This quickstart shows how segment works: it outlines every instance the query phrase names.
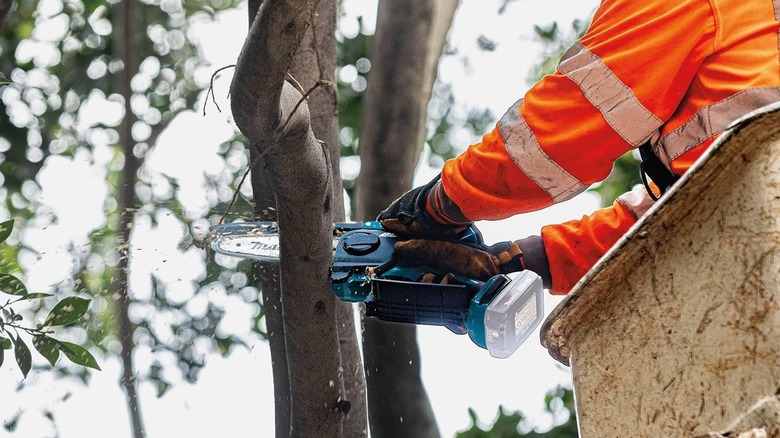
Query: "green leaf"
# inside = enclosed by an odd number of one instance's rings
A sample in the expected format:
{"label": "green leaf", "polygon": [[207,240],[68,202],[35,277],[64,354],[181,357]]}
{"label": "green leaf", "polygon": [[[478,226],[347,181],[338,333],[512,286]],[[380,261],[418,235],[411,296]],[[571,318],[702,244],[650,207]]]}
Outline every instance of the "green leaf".
{"label": "green leaf", "polygon": [[37,335],[33,337],[33,345],[42,356],[47,359],[53,367],[59,358],[59,341],[44,335]]}
{"label": "green leaf", "polygon": [[[0,223],[0,243],[4,242],[10,235],[13,229],[14,220],[11,220]],[[3,78],[0,78],[0,85],[3,85],[7,79]]]}
{"label": "green leaf", "polygon": [[98,7],[103,4],[103,0],[86,0],[82,3],[84,3],[87,14],[91,14]]}
{"label": "green leaf", "polygon": [[13,81],[11,79],[3,77],[0,77],[0,86],[4,85],[8,85],[13,83]]}
{"label": "green leaf", "polygon": [[1,348],[0,349],[0,366],[2,366],[4,359],[5,349]]}
{"label": "green leaf", "polygon": [[0,349],[11,349],[13,345],[10,339],[4,337],[0,337]]}
{"label": "green leaf", "polygon": [[13,433],[16,429],[17,428],[20,417],[23,412],[24,411],[20,411],[10,419],[4,421],[3,425],[6,430]]}
{"label": "green leaf", "polygon": [[43,325],[46,326],[56,326],[69,324],[75,321],[85,314],[88,308],[90,300],[78,297],[67,297],[58,303],[49,313]]}
{"label": "green leaf", "polygon": [[26,287],[21,280],[14,276],[10,274],[0,274],[0,291],[12,295],[26,297],[28,294]]}
{"label": "green leaf", "polygon": [[75,364],[94,369],[101,370],[96,360],[88,350],[76,344],[63,341],[59,341],[60,347],[60,351]]}
{"label": "green leaf", "polygon": [[39,299],[53,296],[53,294],[45,293],[30,293],[25,296],[25,298],[29,300],[34,299]]}
{"label": "green leaf", "polygon": [[25,378],[26,378],[31,368],[32,358],[30,350],[21,338],[18,335],[14,343],[15,345],[15,351],[16,361]]}
{"label": "green leaf", "polygon": [[156,389],[156,394],[157,398],[161,398],[167,391],[170,387],[169,383],[163,380],[157,380],[154,382]]}
{"label": "green leaf", "polygon": [[31,36],[34,25],[31,21],[23,21],[17,25],[15,30],[16,36],[19,40],[28,38]]}

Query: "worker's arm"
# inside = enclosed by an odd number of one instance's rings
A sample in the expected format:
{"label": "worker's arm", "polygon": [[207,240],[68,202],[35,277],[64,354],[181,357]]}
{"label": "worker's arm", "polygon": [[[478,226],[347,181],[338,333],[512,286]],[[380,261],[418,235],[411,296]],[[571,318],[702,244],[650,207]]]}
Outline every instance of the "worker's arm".
{"label": "worker's arm", "polygon": [[[710,3],[705,0],[670,0],[638,2],[633,0],[605,0],[597,11],[589,28],[580,41],[565,54],[555,74],[547,76],[530,89],[502,118],[493,130],[459,156],[445,163],[442,175],[443,191],[447,199],[433,206],[434,217],[462,217],[469,220],[498,219],[543,208],[579,194],[591,184],[605,179],[617,158],[651,138],[678,107],[703,59],[712,52],[715,29]],[[446,206],[458,206],[455,212],[448,210]]]}
{"label": "worker's arm", "polygon": [[[619,197],[612,206],[599,210],[578,220],[574,220],[561,224],[549,225],[542,228],[541,237],[535,236],[520,241],[530,265],[543,263],[538,261],[530,262],[544,257],[543,264],[550,269],[541,276],[549,275],[550,292],[554,294],[566,294],[584,275],[628,230],[644,213],[654,203],[642,186],[637,188]],[[534,265],[528,269],[537,270]]]}
{"label": "worker's arm", "polygon": [[[440,182],[432,184],[425,196],[425,211],[437,222],[453,226],[484,219],[501,219],[517,214],[541,209],[579,194],[591,184],[605,179],[618,157],[654,137],[679,105],[704,58],[711,54],[714,46],[715,24],[709,2],[705,0],[664,0],[644,2],[629,0],[604,0],[587,32],[563,57],[555,74],[544,77],[501,118],[493,130],[459,156],[445,163]],[[642,191],[636,191],[622,196],[612,206],[575,221],[544,227],[540,235],[517,241],[524,266],[539,273],[554,293],[566,293],[584,274],[636,221],[652,202]]]}
{"label": "worker's arm", "polygon": [[594,264],[636,221],[652,204],[652,200],[642,186],[617,198],[613,206],[599,210],[579,220],[543,227],[541,236],[532,236],[512,242],[500,242],[482,250],[447,240],[417,239],[402,241],[396,244],[396,255],[445,271],[456,273],[484,281],[496,274],[513,272],[528,269],[540,275],[544,286],[554,294],[566,294]]}

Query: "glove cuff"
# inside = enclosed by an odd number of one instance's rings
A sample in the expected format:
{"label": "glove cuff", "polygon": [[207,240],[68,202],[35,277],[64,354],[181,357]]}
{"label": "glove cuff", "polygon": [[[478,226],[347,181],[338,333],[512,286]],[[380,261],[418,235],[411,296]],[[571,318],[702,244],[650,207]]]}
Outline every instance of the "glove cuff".
{"label": "glove cuff", "polygon": [[473,222],[464,216],[460,208],[446,193],[442,181],[439,176],[434,184],[428,191],[425,197],[425,201],[424,210],[432,219],[441,224],[452,226],[467,226]]}
{"label": "glove cuff", "polygon": [[522,251],[516,242],[503,241],[492,245],[487,248],[488,252],[493,256],[493,259],[498,270],[501,274],[506,274],[521,271],[525,269],[523,255]]}
{"label": "glove cuff", "polygon": [[525,268],[534,272],[542,278],[544,288],[550,289],[552,286],[552,281],[549,262],[543,240],[540,236],[534,235],[514,242],[519,247],[523,254],[523,259]]}
{"label": "glove cuff", "polygon": [[422,187],[417,197],[415,212],[417,217],[415,218],[423,230],[434,235],[449,235],[461,231],[461,224],[448,221],[440,216],[431,209],[431,201],[441,184],[441,174],[439,174],[428,183]]}
{"label": "glove cuff", "polygon": [[[425,185],[413,189],[407,192],[395,201],[386,209],[380,213],[377,219],[386,228],[395,232],[416,235],[427,235],[431,237],[441,237],[452,236],[464,230],[471,221],[462,222],[439,218],[429,210],[430,206],[429,198],[436,198],[441,176],[437,176]],[[452,202],[451,204],[457,210],[448,209],[456,214],[459,210]]]}
{"label": "glove cuff", "polygon": [[499,242],[488,247],[488,251],[493,257],[499,271],[503,274],[525,270],[527,269],[536,273],[541,277],[545,288],[550,289],[552,285],[549,263],[543,241],[540,236],[530,236],[530,237],[512,242],[508,241]]}

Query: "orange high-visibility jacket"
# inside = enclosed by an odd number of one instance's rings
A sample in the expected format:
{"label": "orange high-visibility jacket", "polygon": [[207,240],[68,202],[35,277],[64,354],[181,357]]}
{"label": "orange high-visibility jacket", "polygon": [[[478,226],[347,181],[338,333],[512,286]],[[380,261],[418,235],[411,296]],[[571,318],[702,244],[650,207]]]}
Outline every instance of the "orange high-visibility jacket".
{"label": "orange high-visibility jacket", "polygon": [[[728,125],[745,113],[780,100],[780,40],[778,32],[780,0],[603,0],[584,36],[564,54],[555,74],[544,77],[501,117],[494,130],[442,168],[444,199],[427,204],[434,217],[448,221],[464,218],[470,220],[497,219],[540,209],[571,198],[608,176],[616,158],[650,140],[657,155],[676,174],[681,175]],[[541,240],[548,259],[553,293],[566,293],[653,203],[643,187],[620,196],[612,206],[578,220],[542,228]]]}

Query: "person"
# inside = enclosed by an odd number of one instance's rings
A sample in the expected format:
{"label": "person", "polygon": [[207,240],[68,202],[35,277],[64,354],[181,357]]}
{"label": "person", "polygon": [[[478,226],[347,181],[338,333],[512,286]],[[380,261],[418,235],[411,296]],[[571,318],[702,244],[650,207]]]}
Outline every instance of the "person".
{"label": "person", "polygon": [[780,100],[780,56],[778,27],[780,0],[602,0],[585,34],[563,55],[555,73],[544,77],[507,111],[492,130],[458,156],[446,162],[439,176],[423,186],[412,189],[386,208],[377,218],[387,229],[415,237],[397,244],[397,254],[478,278],[525,269],[538,273],[552,294],[566,294],[606,251],[651,207],[658,193],[641,186],[617,198],[613,205],[576,220],[542,227],[540,234],[497,244],[483,251],[441,240],[478,220],[494,220],[541,209],[571,198],[607,177],[616,159],[631,149],[642,147],[647,165],[660,162],[663,173],[652,180],[680,177],[727,127],[741,115]]}

